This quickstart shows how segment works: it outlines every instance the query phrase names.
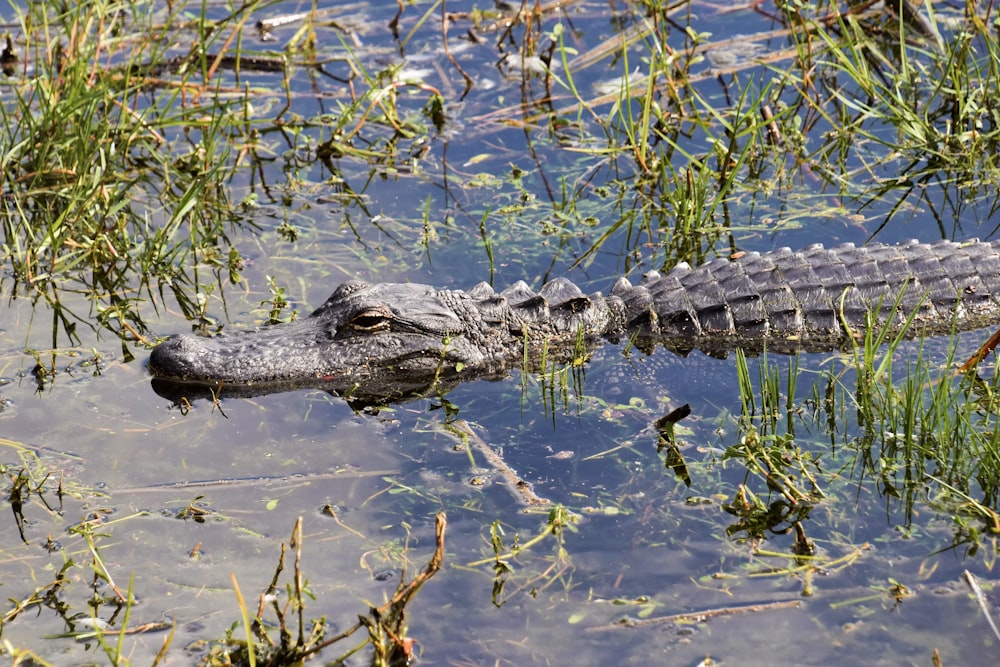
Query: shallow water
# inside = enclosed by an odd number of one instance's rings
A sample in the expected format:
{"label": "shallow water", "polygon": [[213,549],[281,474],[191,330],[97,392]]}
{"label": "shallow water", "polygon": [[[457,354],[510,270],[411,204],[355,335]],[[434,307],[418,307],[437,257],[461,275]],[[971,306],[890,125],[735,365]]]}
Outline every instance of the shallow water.
{"label": "shallow water", "polygon": [[[303,518],[302,568],[311,593],[305,618],[326,617],[331,636],[392,595],[405,561],[412,577],[434,550],[434,513],[448,513],[445,567],[423,588],[408,609],[409,630],[424,664],[697,664],[706,657],[730,664],[929,664],[936,648],[946,664],[995,665],[996,644],[960,577],[965,569],[992,583],[995,544],[988,539],[977,555],[951,546],[955,529],[946,513],[879,494],[878,484],[845,471],[803,523],[818,549],[810,567],[791,556],[792,532],[748,540],[724,507],[749,474],[723,455],[739,438],[732,418],[740,409],[734,362],[694,354],[686,360],[660,350],[652,357],[607,344],[581,372],[463,384],[442,400],[420,399],[372,413],[356,413],[341,399],[316,390],[195,404],[185,413],[151,391],[142,346],[129,346],[129,361],[117,339],[80,325],[73,346],[51,308],[1,276],[0,375],[0,458],[12,476],[23,466],[42,466],[64,482],[62,500],[49,483],[24,506],[24,543],[13,519],[1,523],[0,579],[7,599],[21,600],[53,579],[66,558],[89,564],[95,555],[72,526],[99,517],[99,553],[116,586],[137,596],[128,626],[164,621],[177,625],[169,656],[176,662],[193,661],[206,650],[197,640],[220,639],[239,618],[233,577],[254,611],[298,516]],[[272,276],[302,313],[320,304],[342,279],[401,280],[465,287],[492,276],[497,284],[565,275],[592,289],[606,289],[617,274],[661,265],[667,253],[646,236],[619,231],[584,265],[569,269],[601,233],[582,224],[540,232],[547,170],[562,176],[579,158],[514,127],[482,121],[491,110],[518,105],[519,88],[492,70],[493,46],[461,52],[480,84],[455,109],[448,135],[424,158],[429,168],[415,176],[375,173],[352,161],[341,165],[352,196],[324,181],[332,176],[316,163],[302,168],[310,187],[292,193],[289,203],[266,199],[249,215],[261,230],[234,229],[231,239],[249,260],[240,285],[216,285],[208,313],[233,329],[255,324]],[[71,618],[33,607],[5,625],[2,638],[60,665],[102,660],[97,642],[59,638],[92,613],[120,628],[122,612],[105,602],[90,612],[89,598],[112,595],[109,584],[76,567],[60,594]],[[505,548],[541,533],[548,511],[528,508],[474,448],[466,452],[448,423],[460,419],[542,496],[574,513],[559,545],[551,536],[512,560],[501,591],[492,565],[491,524],[498,522]],[[752,223],[741,238],[750,250],[822,240],[864,241],[871,230],[854,220],[798,228]],[[690,488],[665,467],[652,422],[686,402],[694,412],[679,425],[681,448],[691,474]],[[821,428],[806,418],[797,426],[796,441],[834,470],[851,458],[843,449],[856,425],[848,417],[832,446]],[[576,46],[581,52],[612,32],[604,5],[573,4]],[[617,621],[779,602],[799,603],[692,621],[619,627]],[[698,4],[713,32],[767,30],[769,22],[747,10],[729,14]],[[430,67],[429,80],[453,94],[458,80],[425,31],[420,64]],[[124,652],[134,664],[151,663],[167,632],[128,635]],[[147,320],[158,334],[187,330],[188,326],[170,301]],[[476,175],[509,174],[513,164],[530,173],[522,187],[477,185]],[[371,8],[366,43],[390,39],[383,27],[396,3]],[[309,117],[330,100],[299,81],[296,112]],[[878,240],[942,234],[929,219],[889,230]],[[495,211],[493,260],[482,246],[479,220],[486,206]],[[831,355],[802,358],[800,397]],[[91,317],[89,302],[66,291],[59,305],[85,322]],[[614,214],[613,198],[595,193],[584,202],[600,215]],[[301,234],[294,243],[279,239],[274,229],[284,219],[293,219]],[[58,370],[41,388],[31,372],[37,360]],[[521,197],[541,199],[537,208],[503,209]],[[253,189],[249,182],[233,184],[234,201]],[[893,205],[860,213],[870,223]],[[963,352],[978,343],[976,334],[962,338]],[[369,61],[394,56],[370,50]],[[552,154],[528,158],[540,146]],[[894,581],[908,590],[894,597]],[[83,364],[97,352],[99,365]],[[768,360],[784,369],[789,359]]]}

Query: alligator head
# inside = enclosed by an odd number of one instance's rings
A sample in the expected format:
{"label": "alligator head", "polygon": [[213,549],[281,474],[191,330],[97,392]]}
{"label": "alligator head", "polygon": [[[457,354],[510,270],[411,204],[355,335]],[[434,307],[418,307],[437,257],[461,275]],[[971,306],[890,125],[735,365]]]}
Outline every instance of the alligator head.
{"label": "alligator head", "polygon": [[210,338],[191,335],[172,335],[152,351],[148,368],[158,381],[156,390],[171,396],[190,389],[164,383],[197,385],[222,391],[224,395],[253,395],[301,387],[318,387],[346,395],[358,388],[366,395],[390,398],[419,392],[438,382],[444,382],[468,368],[488,372],[495,353],[502,349],[494,339],[503,332],[484,322],[469,293],[437,289],[421,284],[369,284],[354,280],[340,286],[323,305],[306,318],[286,324],[221,334]]}
{"label": "alligator head", "polygon": [[592,345],[596,339],[624,329],[625,305],[618,297],[586,296],[569,280],[555,278],[536,292],[520,281],[498,294],[484,282],[467,291],[445,290],[418,284],[376,284],[354,281],[341,285],[320,308],[302,320],[248,331],[226,333],[210,338],[188,335],[173,335],[153,350],[148,364],[157,392],[170,398],[206,396],[210,392],[232,397],[257,395],[297,388],[318,387],[350,398],[358,404],[383,403],[432,392],[444,392],[456,383],[472,379],[498,379],[527,358],[531,364],[540,359],[555,361],[580,354],[576,341]]}

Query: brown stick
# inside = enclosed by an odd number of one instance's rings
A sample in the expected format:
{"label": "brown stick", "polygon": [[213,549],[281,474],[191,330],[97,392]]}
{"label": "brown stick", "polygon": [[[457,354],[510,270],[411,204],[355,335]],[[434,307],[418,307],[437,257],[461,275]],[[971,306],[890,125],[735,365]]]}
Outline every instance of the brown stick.
{"label": "brown stick", "polygon": [[972,368],[976,366],[991,352],[1000,344],[1000,330],[997,330],[968,360],[959,367],[957,374],[966,373]]}
{"label": "brown stick", "polygon": [[755,604],[743,606],[725,607],[696,612],[681,613],[667,616],[644,619],[635,619],[627,617],[616,623],[588,628],[585,632],[590,633],[639,627],[644,627],[676,622],[694,623],[717,617],[793,608],[801,606],[801,600],[787,600],[768,603]]}
{"label": "brown stick", "polygon": [[466,438],[464,443],[478,452],[486,459],[490,466],[502,476],[513,494],[526,505],[530,507],[551,506],[551,501],[536,494],[531,483],[521,478],[512,467],[481,438],[477,435],[466,421],[459,419],[449,425]]}
{"label": "brown stick", "polygon": [[[393,606],[405,606],[422,585],[436,573],[442,567],[444,559],[444,540],[447,521],[445,512],[439,512],[436,516],[435,532],[436,546],[434,553],[425,569],[406,586],[401,586],[396,592],[393,598],[376,610],[380,616]],[[301,653],[300,657],[304,659],[349,636],[364,626],[363,622],[359,622],[338,635],[320,643]]]}
{"label": "brown stick", "polygon": [[972,591],[980,608],[995,636],[1000,640],[1000,630],[990,614],[990,605],[985,596],[975,576],[969,571],[964,569],[963,575],[967,584]]}

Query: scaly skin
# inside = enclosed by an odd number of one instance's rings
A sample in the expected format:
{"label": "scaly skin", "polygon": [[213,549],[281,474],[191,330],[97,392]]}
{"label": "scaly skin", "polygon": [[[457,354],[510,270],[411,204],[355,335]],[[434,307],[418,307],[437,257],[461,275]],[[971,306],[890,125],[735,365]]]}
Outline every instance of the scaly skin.
{"label": "scaly skin", "polygon": [[468,291],[442,290],[425,285],[351,282],[341,285],[321,307],[301,321],[207,338],[185,335],[171,336],[153,351],[148,365],[155,379],[224,389],[227,395],[258,394],[298,387],[314,386],[371,400],[390,400],[471,379],[501,377],[528,357],[570,358],[604,339],[636,338],[644,349],[659,343],[683,355],[696,348],[717,356],[739,347],[754,353],[762,351],[828,350],[843,346],[865,326],[899,330],[912,315],[911,336],[977,328],[1000,321],[1000,243],[973,242],[825,247],[815,245],[796,252],[787,249],[747,254],[735,260],[714,260],[694,269],[683,263],[664,275],[652,271],[635,286],[623,278],[615,283],[609,296],[585,295],[565,278],[551,281],[536,292],[520,281],[499,294],[483,283]]}

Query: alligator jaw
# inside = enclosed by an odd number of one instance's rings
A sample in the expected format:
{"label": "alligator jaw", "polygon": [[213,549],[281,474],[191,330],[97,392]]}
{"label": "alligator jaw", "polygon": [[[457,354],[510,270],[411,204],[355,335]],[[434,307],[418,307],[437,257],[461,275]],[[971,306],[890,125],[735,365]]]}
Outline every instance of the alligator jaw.
{"label": "alligator jaw", "polygon": [[321,378],[319,347],[314,337],[309,336],[310,344],[302,344],[303,327],[297,325],[294,332],[284,327],[269,327],[242,334],[226,334],[211,338],[189,335],[173,335],[152,351],[149,361],[149,370],[156,378],[178,382],[209,385],[239,385],[274,384],[296,379]]}

